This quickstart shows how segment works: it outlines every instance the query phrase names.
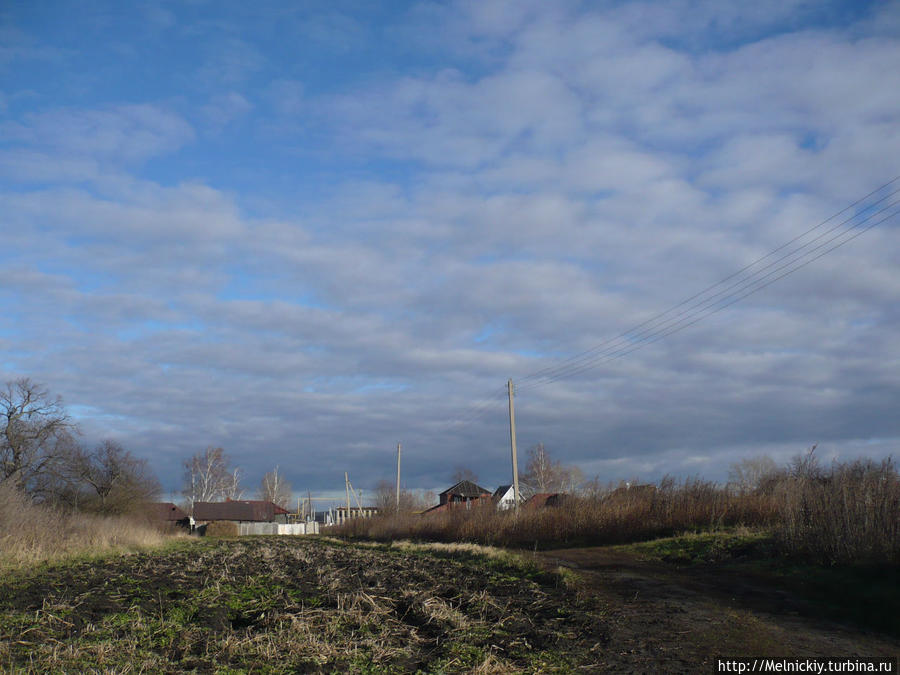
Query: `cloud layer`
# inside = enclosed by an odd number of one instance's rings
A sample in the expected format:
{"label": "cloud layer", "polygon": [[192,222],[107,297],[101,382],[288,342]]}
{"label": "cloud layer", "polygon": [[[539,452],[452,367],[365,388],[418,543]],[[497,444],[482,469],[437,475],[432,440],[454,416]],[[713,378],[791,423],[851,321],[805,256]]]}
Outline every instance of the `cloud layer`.
{"label": "cloud layer", "polygon": [[[509,478],[504,385],[614,337],[757,259],[895,176],[900,152],[900,36],[895,5],[846,3],[626,3],[459,2],[380,9],[346,5],[246,16],[238,3],[195,8],[173,4],[123,17],[99,7],[72,17],[64,6],[4,10],[0,118],[0,375],[33,377],[63,395],[90,439],[112,436],[151,461],[168,489],[177,490],[182,460],[209,444],[225,446],[253,483],[277,463],[299,489],[339,490],[345,469],[365,488],[390,475],[394,444],[402,440],[409,488],[441,488],[457,466],[471,466],[489,486]],[[517,404],[520,448],[543,442],[558,458],[604,480],[696,473],[720,479],[740,457],[768,451],[780,461],[818,441],[825,456],[890,455],[900,439],[900,348],[898,335],[900,218],[892,218],[796,273],[689,328],[625,356],[538,386],[522,385]]]}

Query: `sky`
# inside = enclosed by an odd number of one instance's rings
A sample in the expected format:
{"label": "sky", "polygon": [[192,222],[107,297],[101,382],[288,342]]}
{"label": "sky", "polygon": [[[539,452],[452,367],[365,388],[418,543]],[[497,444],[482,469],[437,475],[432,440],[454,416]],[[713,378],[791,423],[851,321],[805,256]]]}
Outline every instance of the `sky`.
{"label": "sky", "polygon": [[[894,182],[807,236],[803,234],[900,175],[900,2],[770,0],[599,2],[520,0],[434,2],[0,2],[0,382],[28,376],[62,397],[88,444],[111,438],[150,463],[168,493],[179,491],[184,460],[208,446],[222,446],[244,474],[249,497],[264,473],[277,465],[296,489],[324,498],[343,493],[345,470],[364,495],[395,473],[396,442],[403,442],[403,486],[441,491],[464,466],[488,489],[511,480],[506,381],[514,380],[520,468],[534,444],[600,482],[696,475],[724,481],[731,463],[765,453],[780,463],[814,445],[823,460],[896,456],[900,437],[900,219],[893,210],[865,222],[864,218],[896,201]],[[693,307],[678,304],[779,248],[780,252],[728,282],[740,281],[821,232],[850,218],[859,235],[795,270],[725,307],[733,288],[685,316],[691,325],[650,323],[658,332],[626,333],[674,307],[666,320]]]}

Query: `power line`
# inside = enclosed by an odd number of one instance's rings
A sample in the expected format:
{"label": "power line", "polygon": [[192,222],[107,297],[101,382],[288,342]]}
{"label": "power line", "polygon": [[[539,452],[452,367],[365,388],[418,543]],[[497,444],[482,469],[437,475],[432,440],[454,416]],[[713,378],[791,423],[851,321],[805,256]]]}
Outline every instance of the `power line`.
{"label": "power line", "polygon": [[571,377],[591,369],[600,364],[623,356],[693,325],[706,318],[773,284],[777,281],[795,272],[884,222],[900,214],[899,210],[870,225],[821,253],[747,292],[742,294],[696,318],[654,335],[651,339],[640,341],[629,348],[606,356],[601,357],[575,371],[558,375],[543,382],[532,382],[530,388],[554,382],[567,377]]}
{"label": "power line", "polygon": [[[611,358],[617,358],[683,329],[766,287],[841,246],[877,225],[896,216],[896,212],[890,214],[808,260],[802,260],[822,248],[852,232],[864,223],[888,211],[899,202],[895,201],[858,221],[858,217],[900,192],[896,190],[867,205],[845,220],[785,254],[744,278],[711,295],[709,293],[808,235],[899,180],[899,175],[825,220],[734,273],[627,331],[596,346],[566,359],[559,364],[541,369],[519,379],[524,390],[578,374]],[[777,268],[778,263],[792,257],[851,222],[850,227]],[[662,319],[685,305],[689,306],[659,324]],[[763,281],[776,274],[775,280]],[[761,274],[774,267],[771,272]]]}

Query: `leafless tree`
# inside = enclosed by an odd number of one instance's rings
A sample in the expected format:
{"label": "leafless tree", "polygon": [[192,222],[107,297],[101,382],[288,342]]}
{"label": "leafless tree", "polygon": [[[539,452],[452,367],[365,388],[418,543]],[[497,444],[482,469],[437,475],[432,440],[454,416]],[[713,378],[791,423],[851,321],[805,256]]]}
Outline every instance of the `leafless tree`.
{"label": "leafless tree", "polygon": [[242,499],[244,492],[241,482],[243,478],[243,472],[241,468],[236,467],[229,473],[225,491],[224,499],[238,500]]}
{"label": "leafless tree", "polygon": [[81,509],[107,513],[122,513],[135,510],[143,504],[156,498],[160,490],[160,485],[148,466],[146,460],[136,458],[115,441],[106,440],[90,451],[79,448],[67,461],[71,468],[67,473],[75,483],[74,488],[80,496],[76,505]]}
{"label": "leafless tree", "polygon": [[239,499],[242,494],[240,486],[240,469],[229,469],[229,462],[225,451],[220,447],[209,446],[203,451],[196,454],[185,462],[184,486],[182,493],[186,500],[187,507],[192,511],[195,502],[221,501],[227,499]]}
{"label": "leafless tree", "polygon": [[270,501],[283,508],[288,509],[292,496],[292,489],[290,483],[285,480],[277,465],[273,470],[265,474],[261,482],[258,493],[260,499]]}
{"label": "leafless tree", "polygon": [[[381,479],[375,487],[373,501],[381,514],[394,514],[397,510],[396,485],[390,481]],[[400,513],[407,513],[422,510],[428,506],[433,499],[427,501],[412,491],[400,489]]]}
{"label": "leafless tree", "polygon": [[761,487],[766,479],[778,472],[778,468],[775,462],[766,454],[751,458],[746,458],[732,464],[728,475],[730,486],[739,493],[749,493]]}
{"label": "leafless tree", "polygon": [[67,440],[75,429],[59,397],[53,397],[43,388],[26,377],[6,384],[4,389],[0,390],[0,482],[11,481],[19,489],[34,494],[40,487],[46,474],[50,472],[62,453],[69,447]]}
{"label": "leafless tree", "polygon": [[520,485],[525,496],[538,493],[555,492],[574,492],[583,480],[583,475],[579,468],[574,466],[566,466],[553,459],[541,442],[528,450],[528,460],[525,468],[525,472],[520,475]]}
{"label": "leafless tree", "polygon": [[452,476],[452,482],[457,483],[466,480],[477,484],[478,478],[477,474],[468,467],[461,466],[457,466]]}

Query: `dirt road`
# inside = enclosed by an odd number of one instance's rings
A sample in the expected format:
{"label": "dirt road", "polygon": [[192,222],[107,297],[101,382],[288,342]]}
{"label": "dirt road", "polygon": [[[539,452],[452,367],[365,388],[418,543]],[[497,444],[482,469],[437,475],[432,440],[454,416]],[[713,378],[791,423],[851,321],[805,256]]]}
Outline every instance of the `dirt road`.
{"label": "dirt road", "polygon": [[886,636],[811,616],[812,609],[798,597],[780,588],[735,574],[708,569],[678,568],[663,564],[642,562],[632,555],[603,548],[559,549],[535,554],[548,567],[564,566],[575,571],[583,583],[584,592],[592,594],[608,606],[609,641],[604,660],[596,670],[620,671],[673,672],[711,669],[717,656],[774,656],[797,657],[834,656],[899,656],[900,642]]}

